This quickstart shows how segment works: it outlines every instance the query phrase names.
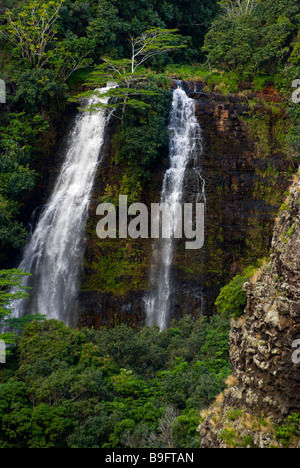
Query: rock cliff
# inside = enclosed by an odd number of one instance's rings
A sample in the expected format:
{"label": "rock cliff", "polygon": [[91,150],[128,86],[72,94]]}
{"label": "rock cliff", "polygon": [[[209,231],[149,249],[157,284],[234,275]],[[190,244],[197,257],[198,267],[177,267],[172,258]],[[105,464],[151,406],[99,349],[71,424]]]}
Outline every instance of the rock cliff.
{"label": "rock cliff", "polygon": [[[183,83],[187,93],[196,101],[196,114],[202,129],[203,153],[199,159],[199,169],[205,181],[207,203],[205,227],[205,247],[200,251],[185,251],[184,242],[178,242],[172,273],[174,287],[172,309],[174,318],[180,318],[187,314],[194,316],[213,313],[215,300],[223,286],[246,266],[267,255],[269,251],[274,220],[289,184],[289,172],[292,168],[292,164],[285,155],[280,140],[287,124],[287,117],[280,107],[276,109],[266,104],[260,97],[250,94],[223,95],[203,92],[203,83]],[[114,147],[111,142],[115,129],[113,124],[107,139],[105,156],[96,181],[87,234],[88,239],[84,290],[81,295],[82,313],[82,324],[100,326],[104,324],[116,324],[125,321],[135,327],[143,325],[145,320],[143,296],[146,290],[151,256],[151,241],[140,241],[120,246],[112,245],[103,250],[97,240],[95,230],[96,224],[95,209],[107,186],[116,184],[122,175],[122,167],[113,164]],[[159,202],[163,173],[168,166],[167,153],[163,151],[153,170],[151,187],[145,187],[142,196],[144,203]],[[190,167],[186,174],[185,202],[190,200],[199,192],[199,178],[194,168]],[[120,285],[118,292],[111,290],[98,279],[107,275],[108,268],[112,282]],[[131,252],[131,260],[115,265],[116,253],[124,249]]]}
{"label": "rock cliff", "polygon": [[[274,444],[274,430],[272,424],[277,423],[292,414],[300,412],[300,372],[295,345],[300,336],[300,183],[298,174],[295,178],[289,194],[281,209],[275,225],[270,259],[244,287],[248,300],[245,314],[240,318],[232,321],[230,337],[230,351],[233,375],[228,384],[228,388],[206,415],[199,429],[203,447],[229,447],[233,441],[225,437],[229,430],[236,443],[246,437],[255,436],[255,445],[265,447]],[[253,431],[253,424],[247,428],[246,420],[258,420],[263,416],[269,422]],[[236,410],[236,418],[229,423],[228,414]],[[217,414],[217,423],[213,418]]]}

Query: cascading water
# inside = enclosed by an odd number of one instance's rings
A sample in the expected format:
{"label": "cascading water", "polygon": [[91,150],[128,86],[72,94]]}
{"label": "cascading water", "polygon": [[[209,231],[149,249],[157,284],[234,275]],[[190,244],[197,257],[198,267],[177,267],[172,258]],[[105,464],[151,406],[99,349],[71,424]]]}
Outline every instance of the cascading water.
{"label": "cascading water", "polygon": [[[77,118],[70,139],[64,162],[52,194],[42,213],[35,229],[26,247],[23,258],[19,268],[26,272],[31,273],[32,277],[26,277],[24,285],[32,288],[29,300],[19,300],[12,305],[14,310],[13,317],[22,317],[28,310],[33,314],[38,314],[46,315],[48,319],[52,318],[63,321],[69,325],[76,325],[77,315],[77,296],[85,246],[84,235],[91,193],[99,161],[99,156],[104,140],[106,126],[108,119],[107,112],[103,109],[98,112],[91,113],[84,111]],[[92,105],[100,101],[106,104],[108,99],[94,96],[87,104]],[[109,88],[98,90],[99,95],[106,92]]]}
{"label": "cascading water", "polygon": [[[150,294],[145,298],[146,310],[146,319],[149,326],[156,324],[162,330],[168,327],[170,318],[171,296],[172,291],[171,270],[175,249],[174,234],[176,230],[176,210],[178,204],[182,204],[186,171],[189,164],[193,160],[197,172],[196,163],[202,151],[201,129],[198,123],[195,112],[195,101],[189,98],[183,89],[179,86],[173,93],[173,100],[169,126],[170,142],[169,152],[170,166],[165,175],[161,195],[161,203],[168,203],[171,228],[170,233],[170,239],[161,239],[153,244],[153,253],[150,277]],[[200,197],[205,202],[204,181],[199,173],[198,176],[202,186],[197,197],[197,202],[200,202]]]}

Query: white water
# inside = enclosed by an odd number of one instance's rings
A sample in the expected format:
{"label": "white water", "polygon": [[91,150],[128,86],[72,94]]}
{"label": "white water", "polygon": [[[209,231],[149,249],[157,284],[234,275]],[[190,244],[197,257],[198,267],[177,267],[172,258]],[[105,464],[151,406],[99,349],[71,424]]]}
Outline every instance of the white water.
{"label": "white water", "polygon": [[[20,317],[27,313],[46,315],[48,319],[55,319],[63,321],[69,325],[76,325],[77,315],[77,295],[85,248],[84,235],[91,193],[98,165],[101,159],[101,150],[104,140],[106,126],[108,119],[105,109],[95,113],[83,112],[77,117],[70,139],[64,162],[52,194],[40,217],[37,225],[26,247],[23,258],[19,268],[31,273],[32,277],[25,280],[25,286],[32,287],[30,299],[17,301],[13,305],[14,310],[13,317]],[[95,96],[88,104],[94,104],[101,99]],[[101,98],[102,103],[107,103],[107,98]],[[106,88],[98,92],[103,93],[109,89]]]}
{"label": "white water", "polygon": [[[146,310],[146,319],[149,326],[156,324],[162,330],[168,327],[170,319],[170,314],[172,287],[171,269],[173,262],[175,250],[174,235],[176,228],[176,207],[182,203],[186,170],[191,161],[196,165],[199,156],[202,152],[202,146],[201,129],[198,123],[195,113],[195,101],[189,98],[180,87],[174,91],[169,127],[170,139],[169,155],[170,161],[170,169],[166,172],[161,193],[161,203],[166,203],[170,206],[171,235],[171,239],[163,239],[153,245],[153,251],[152,266],[150,276],[150,283],[151,293],[145,298]],[[200,173],[199,175],[202,188],[199,187],[199,198],[203,197],[205,202],[204,183]]]}

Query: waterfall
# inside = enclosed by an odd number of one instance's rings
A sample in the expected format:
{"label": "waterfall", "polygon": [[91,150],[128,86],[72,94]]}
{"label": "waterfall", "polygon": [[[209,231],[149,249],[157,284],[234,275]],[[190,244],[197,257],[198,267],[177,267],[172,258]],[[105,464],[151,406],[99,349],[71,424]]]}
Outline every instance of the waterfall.
{"label": "waterfall", "polygon": [[202,154],[202,146],[201,129],[197,121],[195,110],[195,101],[189,98],[180,86],[173,92],[173,100],[169,128],[170,139],[169,152],[170,166],[165,175],[161,195],[161,203],[167,203],[170,209],[171,234],[170,239],[161,239],[153,244],[153,248],[150,277],[150,294],[145,297],[146,311],[146,319],[149,326],[156,324],[162,330],[168,327],[170,318],[172,286],[171,269],[174,257],[175,249],[174,233],[176,232],[176,207],[183,202],[184,186],[187,167],[192,161],[200,184],[196,202],[201,198],[205,201],[204,181],[196,165],[200,154]]}
{"label": "waterfall", "polygon": [[[14,310],[12,316],[21,318],[28,310],[32,314],[43,314],[49,319],[55,319],[63,321],[69,325],[76,325],[77,315],[77,297],[85,247],[84,236],[91,194],[104,140],[106,126],[108,119],[107,112],[103,109],[98,112],[91,113],[84,111],[77,116],[69,141],[64,161],[51,196],[43,210],[35,229],[26,246],[23,258],[19,268],[32,275],[24,280],[24,286],[32,288],[29,300],[19,300],[12,305]],[[89,100],[88,105],[95,104],[100,101],[105,104],[109,101],[106,97],[100,98],[96,96]],[[99,95],[106,92],[109,88],[98,90]]]}

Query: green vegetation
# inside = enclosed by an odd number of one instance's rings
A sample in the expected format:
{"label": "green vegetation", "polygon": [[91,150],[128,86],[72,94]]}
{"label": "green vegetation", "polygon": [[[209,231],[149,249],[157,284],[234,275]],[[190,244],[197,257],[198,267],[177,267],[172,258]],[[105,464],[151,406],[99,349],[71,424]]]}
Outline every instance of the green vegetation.
{"label": "green vegetation", "polygon": [[243,290],[243,286],[253,275],[255,271],[255,267],[248,267],[241,275],[237,275],[229,284],[222,288],[219,296],[216,302],[218,313],[224,315],[227,319],[232,317],[237,318],[241,316],[244,312],[247,302],[247,298],[245,293]]}
{"label": "green vegetation", "polygon": [[[259,94],[259,98],[249,101],[251,110],[245,121],[256,143],[260,162],[255,169],[257,181],[254,187],[255,196],[275,209],[280,201],[280,174],[273,168],[272,157],[290,158],[290,173],[300,161],[300,105],[291,103],[292,81],[300,77],[299,0],[220,0],[167,0],[163,2],[138,0],[3,0],[0,15],[0,78],[7,83],[7,105],[0,104],[0,261],[9,266],[26,241],[26,228],[37,186],[45,172],[48,158],[57,140],[63,114],[72,99],[93,93],[94,88],[112,80],[118,82],[120,88],[109,91],[118,121],[114,135],[111,173],[107,177],[102,201],[116,202],[120,193],[128,195],[130,203],[142,200],[147,190],[155,192],[155,172],[168,151],[167,123],[171,96],[171,78],[203,81],[205,92],[229,94],[248,90]],[[246,296],[242,288],[255,271],[251,266],[223,288],[216,303],[219,314],[209,320],[205,318],[194,321],[187,317],[160,334],[157,328],[145,328],[136,333],[125,325],[99,330],[74,330],[54,321],[34,321],[29,317],[20,321],[10,320],[10,300],[28,296],[22,286],[23,271],[0,270],[0,326],[6,321],[14,330],[0,335],[10,346],[8,363],[0,372],[0,448],[73,448],[200,447],[197,432],[200,408],[206,408],[225,387],[224,381],[230,372],[228,335],[230,317],[240,317],[246,305]],[[136,242],[120,242],[117,253],[108,239],[95,247],[99,249],[99,260],[86,266],[83,290],[124,295],[130,291],[143,289],[146,266],[145,249]],[[223,232],[210,232],[207,244],[210,253],[211,284],[222,272]],[[267,252],[260,233],[267,228],[254,219],[252,233],[246,241],[249,253],[244,265],[250,265]],[[289,447],[299,435],[299,417],[295,414],[276,430],[277,440]],[[235,429],[230,426],[221,435],[229,446],[253,446],[251,436],[239,441]],[[287,98],[280,105],[268,104],[262,112],[257,109],[266,88]],[[205,268],[199,259],[192,265],[188,257],[178,267],[193,277]],[[227,416],[231,423],[244,416],[234,408]],[[294,234],[294,226],[285,234],[286,240]],[[15,348],[16,330],[22,330],[26,324],[25,330],[19,334]],[[281,114],[287,110],[289,120]]]}
{"label": "green vegetation", "polygon": [[[278,448],[279,446],[275,437],[275,427],[270,419],[266,419],[263,413],[259,416],[254,416],[244,410],[240,410],[233,408],[226,414],[222,424],[225,427],[219,433],[220,439],[226,444],[227,448],[258,448],[257,441],[258,439],[257,434],[261,433],[266,434],[266,432],[272,441],[271,445]],[[249,435],[249,428],[251,432]]]}
{"label": "green vegetation", "polygon": [[168,65],[165,69],[166,75],[175,78],[179,78],[188,81],[201,81],[205,84],[204,89],[205,92],[213,92],[226,94],[238,92],[239,75],[233,71],[230,72],[219,69],[212,69],[207,63],[200,65],[182,65],[174,64]]}
{"label": "green vegetation", "polygon": [[181,49],[185,47],[183,38],[177,34],[178,30],[171,30],[159,28],[155,28],[146,31],[140,36],[136,38],[130,37],[131,51],[131,58],[116,60],[109,57],[102,57],[103,64],[95,68],[89,80],[88,84],[93,86],[94,89],[81,94],[76,99],[82,100],[83,97],[96,95],[94,90],[102,87],[107,83],[115,83],[113,87],[103,94],[97,94],[101,97],[110,99],[108,103],[101,101],[88,106],[85,110],[92,111],[96,111],[100,108],[106,108],[111,109],[114,116],[121,120],[123,127],[126,110],[129,106],[135,110],[141,109],[151,111],[151,104],[145,102],[145,98],[154,97],[156,93],[148,87],[142,86],[142,82],[149,76],[145,69],[141,67],[154,57],[164,54],[168,52]]}
{"label": "green vegetation", "polygon": [[230,372],[228,339],[229,321],[219,316],[209,321],[204,318],[194,321],[188,317],[179,322],[172,323],[170,329],[160,333],[157,327],[143,329],[137,333],[125,325],[110,329],[76,331],[57,321],[33,322],[27,326],[19,339],[14,354],[0,373],[0,448],[79,448],[200,447],[196,430],[199,424],[199,410],[209,404],[225,387],[224,381]]}
{"label": "green vegetation", "polygon": [[[252,78],[258,74],[272,75],[281,69],[289,57],[290,49],[288,45],[291,37],[298,32],[298,21],[300,10],[297,0],[279,0],[275,2],[271,0],[265,0],[260,2],[254,2],[253,8],[244,14],[232,13],[226,7],[223,14],[216,18],[205,39],[204,50],[207,54],[208,63],[212,66],[217,66],[230,71],[237,71],[246,78]],[[250,3],[243,0],[241,4]]]}
{"label": "green vegetation", "polygon": [[147,287],[145,283],[146,273],[145,252],[142,244],[130,239],[126,240],[119,240],[118,245],[118,249],[116,250],[114,240],[108,239],[98,241],[99,251],[99,258],[95,261],[86,265],[87,270],[83,281],[82,290],[86,292],[93,291],[98,291],[102,293],[111,293],[116,295],[123,296],[130,292],[143,290]]}
{"label": "green vegetation", "polygon": [[285,141],[286,143],[286,149],[296,163],[299,164],[300,160],[300,112],[299,105],[295,104],[291,105],[288,111],[291,121],[292,125],[290,130]]}
{"label": "green vegetation", "polygon": [[276,427],[276,439],[282,444],[284,448],[288,448],[293,445],[294,440],[299,441],[300,433],[300,414],[295,413],[285,419],[284,423]]}
{"label": "green vegetation", "polygon": [[[187,6],[186,1],[158,3],[152,0],[146,4],[142,1],[98,0],[93,1],[65,0],[46,1],[34,0],[25,3],[9,0],[4,2],[0,33],[1,50],[0,59],[0,78],[15,85],[7,87],[9,106],[0,118],[0,124],[4,127],[13,115],[19,116],[22,125],[31,126],[35,143],[17,163],[19,193],[14,193],[15,201],[1,188],[1,243],[3,248],[9,247],[18,248],[24,244],[25,234],[21,209],[34,188],[41,165],[41,159],[55,141],[49,141],[42,147],[37,143],[48,125],[52,136],[58,113],[64,109],[70,92],[83,91],[83,83],[90,83],[91,87],[99,86],[109,79],[117,80],[121,87],[110,91],[120,102],[120,107],[116,114],[124,123],[126,107],[131,105],[134,112],[144,111],[144,116],[152,112],[152,101],[157,91],[153,85],[137,85],[141,79],[156,81],[160,78],[159,88],[169,89],[171,83],[166,80],[167,76],[188,79],[201,79],[205,84],[204,90],[225,93],[238,92],[241,79],[252,79],[254,91],[262,90],[269,80],[280,90],[290,94],[292,80],[298,77],[299,53],[299,35],[298,20],[300,9],[296,0],[274,2],[270,0],[245,2],[206,0],[202,2],[192,0]],[[297,108],[291,110],[291,129],[285,134],[287,147],[294,159],[298,157],[299,148]],[[138,142],[144,140],[142,151],[151,152],[153,147],[149,139],[158,135],[156,128],[161,124],[157,121],[155,128],[143,135],[137,132],[128,138],[137,140],[131,149],[130,158]],[[16,178],[16,169],[0,166],[4,179]],[[1,133],[1,155],[8,150]],[[147,167],[141,166],[138,171],[149,174]],[[18,141],[19,145],[29,145],[23,136],[24,142]],[[145,155],[147,161],[154,160],[152,155]],[[124,138],[120,138],[120,144],[123,148]],[[127,151],[122,148],[121,158]],[[129,132],[127,124],[126,139]]]}
{"label": "green vegetation", "polygon": [[0,339],[6,343],[11,345],[15,343],[16,334],[10,331],[3,331],[3,327],[5,323],[7,323],[8,318],[11,313],[11,309],[10,305],[11,301],[12,301],[28,297],[28,295],[22,284],[22,279],[24,275],[22,271],[14,269],[15,270],[0,270],[0,324],[1,330],[0,335]]}
{"label": "green vegetation", "polygon": [[[13,269],[9,270],[0,270],[0,339],[10,346],[14,346],[17,335],[16,331],[23,330],[27,323],[37,319],[39,321],[44,319],[41,315],[31,315],[21,318],[11,318],[10,316],[13,310],[13,302],[28,297],[28,289],[23,286],[23,277],[29,275],[20,270]],[[11,354],[9,346],[7,349],[7,355]]]}
{"label": "green vegetation", "polygon": [[[86,68],[91,63],[91,59],[84,58],[90,53],[94,43],[87,38],[79,38],[74,34],[70,34],[62,41],[58,41],[58,30],[56,25],[60,15],[60,11],[65,0],[53,1],[46,3],[34,0],[24,4],[21,12],[6,10],[3,15],[4,19],[4,26],[2,28],[2,33],[4,37],[18,52],[23,62],[28,63],[31,68],[40,70],[48,66],[52,71],[54,77],[63,83],[70,77],[73,72],[81,68]],[[54,48],[51,44],[55,44]]]}
{"label": "green vegetation", "polygon": [[300,423],[299,414],[295,413],[287,417],[284,421],[276,425],[271,417],[266,417],[263,412],[259,415],[255,415],[249,412],[245,409],[240,409],[233,407],[228,411],[222,411],[222,399],[220,395],[216,402],[208,410],[201,413],[203,417],[211,416],[211,420],[215,422],[214,427],[215,432],[227,448],[261,448],[261,438],[269,442],[268,446],[271,448],[297,448],[300,438]]}
{"label": "green vegetation", "polygon": [[29,163],[33,150],[39,143],[39,138],[48,130],[48,123],[38,116],[34,116],[32,120],[23,112],[18,114],[11,113],[9,116],[9,122],[4,121],[0,127],[1,134],[0,147],[0,178],[1,182],[0,195],[0,237],[2,246],[6,243],[10,243],[15,247],[19,247],[23,245],[26,239],[27,233],[23,226],[16,220],[16,216],[19,214],[25,194],[34,187],[36,174],[34,170],[30,169]]}

